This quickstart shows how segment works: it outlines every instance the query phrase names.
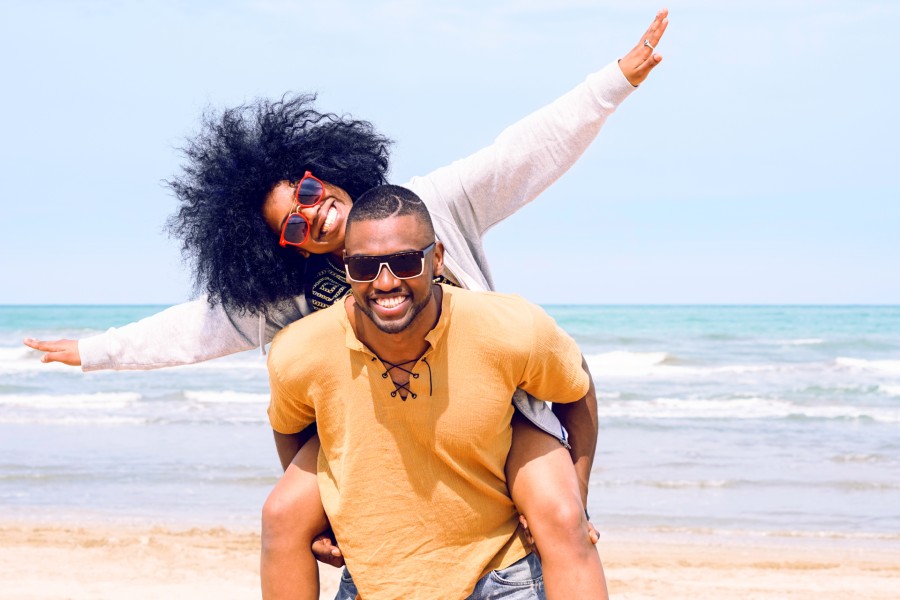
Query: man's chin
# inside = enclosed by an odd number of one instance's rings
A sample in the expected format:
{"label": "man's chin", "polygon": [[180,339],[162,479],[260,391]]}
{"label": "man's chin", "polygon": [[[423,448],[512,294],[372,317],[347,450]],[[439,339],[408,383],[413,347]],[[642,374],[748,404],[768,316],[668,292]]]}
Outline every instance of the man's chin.
{"label": "man's chin", "polygon": [[408,328],[412,321],[412,316],[408,315],[401,319],[388,321],[381,319],[374,315],[369,315],[371,320],[378,329],[384,333],[389,334],[396,334],[401,332]]}
{"label": "man's chin", "polygon": [[388,334],[398,334],[405,330],[413,323],[424,307],[424,305],[412,305],[404,314],[395,316],[395,318],[385,319],[375,310],[370,306],[367,306],[365,312],[374,325],[382,332]]}

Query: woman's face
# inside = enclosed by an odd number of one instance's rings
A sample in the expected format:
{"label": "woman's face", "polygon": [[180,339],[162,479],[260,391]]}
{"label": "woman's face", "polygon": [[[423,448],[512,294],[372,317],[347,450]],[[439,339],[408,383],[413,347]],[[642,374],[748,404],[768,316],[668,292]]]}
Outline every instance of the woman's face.
{"label": "woman's face", "polygon": [[[353,201],[343,189],[323,182],[325,186],[324,199],[314,206],[301,208],[300,213],[307,219],[311,226],[307,240],[301,246],[287,246],[295,249],[303,255],[332,253],[340,257],[344,248],[344,237],[347,217]],[[282,181],[277,184],[268,195],[262,209],[263,217],[269,227],[276,235],[280,235],[284,222],[293,210],[297,182]]]}

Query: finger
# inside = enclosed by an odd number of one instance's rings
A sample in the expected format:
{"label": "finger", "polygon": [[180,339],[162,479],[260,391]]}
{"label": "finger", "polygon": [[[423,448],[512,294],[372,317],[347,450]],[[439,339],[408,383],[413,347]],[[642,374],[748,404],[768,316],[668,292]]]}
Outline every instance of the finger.
{"label": "finger", "polygon": [[641,43],[641,47],[637,53],[637,62],[640,63],[635,66],[635,70],[642,69],[651,69],[662,60],[662,56],[656,52],[656,47],[659,43],[659,39],[645,38],[644,42]]}
{"label": "finger", "polygon": [[50,342],[43,341],[32,338],[24,338],[23,343],[27,346],[33,349],[45,352],[53,351],[59,349],[59,340]]}
{"label": "finger", "polygon": [[327,560],[331,555],[329,551],[325,548],[323,544],[314,542],[311,548],[314,555],[316,556],[317,560]]}
{"label": "finger", "polygon": [[641,45],[644,40],[649,40],[651,44],[655,46],[666,29],[668,22],[668,9],[661,9],[656,15],[641,40]]}
{"label": "finger", "polygon": [[523,515],[519,515],[519,521],[525,535],[527,541],[530,545],[534,546],[534,540],[531,532],[527,524],[527,520]]}
{"label": "finger", "polygon": [[80,361],[76,360],[76,354],[67,349],[60,351],[48,352],[41,357],[41,362],[47,363],[54,362],[59,362],[71,366],[79,365]]}
{"label": "finger", "polygon": [[42,357],[42,362],[61,362],[72,365],[80,364],[80,357],[77,351],[77,343],[72,340],[65,339],[50,341],[43,341],[30,338],[26,338],[22,340],[26,346],[39,351],[54,354],[50,357],[46,356]]}
{"label": "finger", "polygon": [[659,25],[654,28],[653,27],[653,31],[648,31],[648,34],[646,38],[653,47],[657,46],[662,37],[666,30],[669,22],[667,16],[660,21]]}
{"label": "finger", "polygon": [[596,545],[598,542],[600,537],[599,533],[592,523],[588,522],[588,528],[589,538],[592,544]]}
{"label": "finger", "polygon": [[327,536],[324,536],[318,539],[318,541],[321,545],[322,553],[331,556],[338,557],[343,556],[338,546],[333,542],[331,538]]}
{"label": "finger", "polygon": [[344,567],[345,563],[344,559],[340,557],[335,557],[323,562],[333,567],[337,568]]}
{"label": "finger", "polygon": [[[668,25],[667,11],[663,10],[658,13],[657,17],[645,33],[639,42],[636,48],[638,56],[646,60],[654,58],[654,53],[657,46]],[[651,68],[662,59],[655,61]]]}
{"label": "finger", "polygon": [[314,539],[311,547],[314,554],[318,557],[326,558],[332,556],[331,551],[332,549],[330,539],[323,537]]}
{"label": "finger", "polygon": [[655,68],[663,59],[662,55],[654,53],[646,59],[640,66],[635,69],[635,72],[645,78],[653,68]]}

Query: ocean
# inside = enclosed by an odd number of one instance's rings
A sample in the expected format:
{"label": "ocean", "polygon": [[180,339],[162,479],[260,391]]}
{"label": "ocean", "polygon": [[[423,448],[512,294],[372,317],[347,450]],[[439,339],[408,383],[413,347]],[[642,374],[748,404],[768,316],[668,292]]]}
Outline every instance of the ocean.
{"label": "ocean", "polygon": [[[580,343],[599,392],[600,435],[588,506],[596,526],[606,535],[712,535],[739,538],[823,538],[881,544],[900,543],[900,306],[547,306],[547,310]],[[82,373],[78,368],[38,362],[39,354],[20,344],[24,336],[46,339],[83,337],[158,312],[159,306],[0,306],[0,511],[6,518],[177,523],[256,528],[262,503],[280,472],[266,415],[268,396],[265,358],[256,350],[195,365],[148,371]]]}

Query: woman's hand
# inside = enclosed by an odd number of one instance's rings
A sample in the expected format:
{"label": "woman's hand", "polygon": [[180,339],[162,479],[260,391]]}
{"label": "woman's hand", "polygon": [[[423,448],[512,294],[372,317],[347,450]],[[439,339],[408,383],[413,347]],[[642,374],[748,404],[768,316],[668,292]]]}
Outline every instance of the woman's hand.
{"label": "woman's hand", "polygon": [[43,341],[30,338],[26,338],[22,341],[26,346],[45,353],[41,358],[41,362],[47,363],[54,362],[58,362],[72,366],[81,366],[81,360],[77,340],[62,339],[51,341]]}
{"label": "woman's hand", "polygon": [[632,85],[637,86],[645,80],[652,69],[662,61],[662,56],[654,51],[668,25],[668,9],[662,9],[657,14],[655,18],[636,46],[627,54],[619,60],[619,66],[625,76]]}

